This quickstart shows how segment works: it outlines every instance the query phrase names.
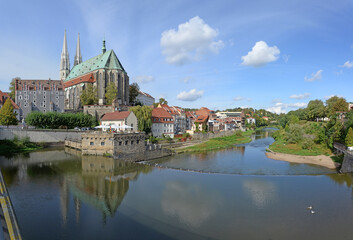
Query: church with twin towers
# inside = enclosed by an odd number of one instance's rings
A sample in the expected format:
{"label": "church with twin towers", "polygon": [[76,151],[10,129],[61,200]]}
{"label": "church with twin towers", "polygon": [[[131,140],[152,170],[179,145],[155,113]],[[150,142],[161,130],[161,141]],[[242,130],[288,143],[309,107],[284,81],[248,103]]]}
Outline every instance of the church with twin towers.
{"label": "church with twin towers", "polygon": [[105,92],[106,94],[106,88],[110,82],[114,82],[117,89],[117,100],[120,105],[129,105],[129,78],[126,72],[115,53],[113,50],[106,50],[105,44],[105,40],[103,40],[102,53],[83,62],[80,47],[80,36],[78,33],[76,52],[74,59],[74,65],[71,69],[67,42],[66,32],[65,30],[60,66],[60,79],[63,83],[63,86],[65,90],[65,109],[72,110],[78,110],[83,108],[80,100],[80,96],[82,92],[89,84],[93,84],[94,89],[97,91],[98,103],[100,105],[105,105],[106,103]]}

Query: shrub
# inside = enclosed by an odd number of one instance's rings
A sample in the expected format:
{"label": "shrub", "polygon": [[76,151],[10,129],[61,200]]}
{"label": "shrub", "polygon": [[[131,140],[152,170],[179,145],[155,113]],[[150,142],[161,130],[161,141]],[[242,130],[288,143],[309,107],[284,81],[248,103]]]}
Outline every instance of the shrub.
{"label": "shrub", "polygon": [[305,138],[302,143],[302,149],[306,149],[308,150],[312,149],[313,145],[314,145],[314,141],[313,140],[309,138]]}
{"label": "shrub", "polygon": [[350,127],[346,136],[345,140],[346,146],[353,146],[353,131],[351,127]]}

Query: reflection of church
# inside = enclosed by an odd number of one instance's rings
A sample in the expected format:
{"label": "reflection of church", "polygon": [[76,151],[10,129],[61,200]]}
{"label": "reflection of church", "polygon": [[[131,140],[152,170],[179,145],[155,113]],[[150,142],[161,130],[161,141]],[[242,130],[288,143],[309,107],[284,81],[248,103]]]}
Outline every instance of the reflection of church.
{"label": "reflection of church", "polygon": [[83,107],[80,101],[80,96],[82,92],[89,84],[93,84],[97,92],[98,104],[102,105],[106,104],[106,97],[105,99],[106,88],[109,83],[113,82],[117,88],[117,99],[120,105],[129,105],[129,78],[125,70],[119,60],[117,56],[113,50],[106,50],[104,39],[103,42],[102,53],[83,62],[82,59],[80,47],[80,39],[78,34],[76,53],[74,60],[74,65],[72,69],[70,67],[70,62],[65,31],[60,67],[60,80],[62,80],[65,91],[65,109],[72,109],[77,110]]}
{"label": "reflection of church", "polygon": [[61,206],[63,222],[66,223],[68,214],[69,198],[70,194],[73,195],[75,208],[76,221],[79,221],[81,202],[89,205],[102,212],[104,220],[108,216],[113,217],[118,208],[122,202],[129,188],[129,181],[137,179],[140,172],[146,172],[150,171],[150,166],[128,162],[123,162],[109,158],[94,156],[87,156],[82,159],[82,175],[66,175],[61,185]]}

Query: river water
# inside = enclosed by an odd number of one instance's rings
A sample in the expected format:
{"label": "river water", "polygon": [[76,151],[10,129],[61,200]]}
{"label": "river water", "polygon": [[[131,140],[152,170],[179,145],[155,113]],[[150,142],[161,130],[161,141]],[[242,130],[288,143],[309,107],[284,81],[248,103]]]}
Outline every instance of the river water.
{"label": "river water", "polygon": [[[231,149],[200,154],[182,154],[150,162],[149,165],[123,162],[103,157],[81,157],[79,153],[72,150],[53,149],[9,157],[0,157],[0,166],[12,200],[22,234],[24,239],[310,239],[352,239],[353,234],[352,221],[353,213],[352,174],[338,174],[334,171],[320,167],[306,164],[296,164],[268,159],[265,155],[265,150],[272,141],[271,131],[265,130],[254,135],[253,142]],[[307,209],[308,205],[313,205],[314,215]]]}

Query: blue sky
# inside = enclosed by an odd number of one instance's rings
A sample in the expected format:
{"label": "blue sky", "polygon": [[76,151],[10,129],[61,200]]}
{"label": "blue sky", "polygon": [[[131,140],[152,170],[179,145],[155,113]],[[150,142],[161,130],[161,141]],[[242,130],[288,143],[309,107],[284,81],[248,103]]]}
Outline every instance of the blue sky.
{"label": "blue sky", "polygon": [[353,1],[339,0],[301,1],[262,1],[219,0],[215,1],[151,1],[94,1],[90,0],[60,1],[2,1],[1,25],[0,46],[0,90],[7,91],[12,77],[20,77],[24,79],[58,79],[64,31],[67,30],[68,46],[72,66],[75,53],[77,33],[80,32],[83,61],[101,53],[102,39],[105,34],[107,49],[114,49],[130,78],[130,83],[137,81],[142,91],[148,92],[156,98],[165,97],[171,105],[186,107],[199,107],[206,106],[212,109],[221,109],[239,107],[265,108],[278,113],[293,110],[306,105],[312,99],[324,99],[332,95],[344,96],[348,101],[353,101],[352,87],[353,71]]}

